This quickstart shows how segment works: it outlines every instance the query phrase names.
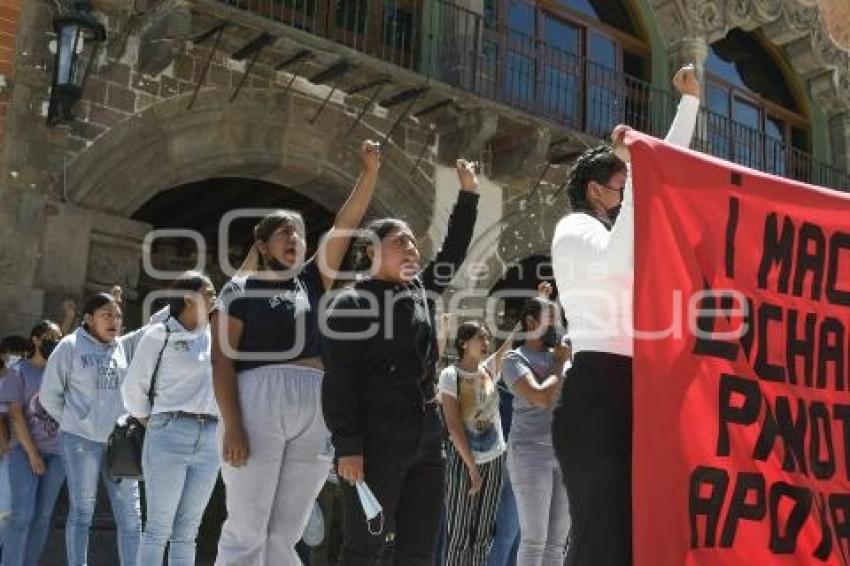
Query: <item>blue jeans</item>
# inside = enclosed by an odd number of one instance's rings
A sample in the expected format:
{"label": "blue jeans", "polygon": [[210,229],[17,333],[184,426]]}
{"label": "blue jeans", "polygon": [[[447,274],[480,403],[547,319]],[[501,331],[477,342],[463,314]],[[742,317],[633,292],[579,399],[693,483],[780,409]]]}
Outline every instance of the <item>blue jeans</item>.
{"label": "blue jeans", "polygon": [[15,447],[9,455],[9,477],[13,486],[12,513],[6,532],[7,541],[3,548],[3,566],[37,566],[44,548],[49,531],[54,506],[65,478],[65,471],[59,456],[54,454],[42,454],[46,467],[46,472],[40,476],[33,473],[27,455],[21,447]]}
{"label": "blue jeans", "polygon": [[0,454],[0,549],[4,548],[5,536],[11,512],[11,487],[9,479],[9,459],[8,455]]}
{"label": "blue jeans", "polygon": [[518,550],[520,537],[520,529],[518,513],[515,498],[509,476],[506,469],[503,479],[502,490],[496,516],[496,524],[493,542],[488,557],[488,566],[516,566],[516,558]]}
{"label": "blue jeans", "polygon": [[121,566],[136,566],[141,527],[139,487],[137,481],[124,480],[116,481],[109,479],[106,470],[106,444],[89,440],[67,432],[60,432],[59,442],[60,452],[67,476],[69,499],[69,509],[65,535],[68,566],[85,566],[87,562],[88,538],[95,506],[99,478],[104,480],[118,531],[118,547]]}
{"label": "blue jeans", "polygon": [[143,463],[146,498],[146,521],[139,552],[138,566],[161,566],[166,546],[170,542],[168,556],[170,566],[193,566],[195,561],[196,539],[202,517],[215,485],[219,471],[219,459],[217,450],[216,423],[208,421],[203,423],[194,418],[169,413],[153,415],[148,422],[143,453]]}

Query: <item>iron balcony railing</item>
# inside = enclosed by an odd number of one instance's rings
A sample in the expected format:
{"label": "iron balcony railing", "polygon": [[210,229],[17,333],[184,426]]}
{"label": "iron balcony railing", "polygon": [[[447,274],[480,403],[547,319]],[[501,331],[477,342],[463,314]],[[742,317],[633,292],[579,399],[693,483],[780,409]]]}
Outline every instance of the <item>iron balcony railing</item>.
{"label": "iron balcony railing", "polygon": [[[490,100],[496,101],[603,139],[618,122],[651,134],[663,137],[675,111],[675,99],[670,91],[656,88],[642,80],[500,26],[496,21],[446,0],[218,0],[226,4],[283,23]],[[694,146],[697,150],[756,169],[818,185],[850,190],[850,173],[814,159],[809,153],[702,107]]]}

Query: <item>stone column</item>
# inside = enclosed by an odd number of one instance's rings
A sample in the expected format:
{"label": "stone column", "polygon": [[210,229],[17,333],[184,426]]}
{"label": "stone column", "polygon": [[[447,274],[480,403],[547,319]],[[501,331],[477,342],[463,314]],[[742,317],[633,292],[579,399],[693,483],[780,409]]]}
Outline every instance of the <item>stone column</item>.
{"label": "stone column", "polygon": [[46,205],[45,224],[43,235],[41,260],[35,286],[44,294],[43,316],[54,318],[60,315],[62,301],[72,299],[79,303],[87,293],[107,291],[115,284],[123,286],[125,299],[132,301],[136,300],[141,267],[142,241],[151,226],[136,221],[59,202],[51,202]]}
{"label": "stone column", "polygon": [[[670,71],[670,79],[684,64],[694,64],[702,91],[702,99],[705,100],[705,91],[704,68],[709,52],[709,45],[705,36],[699,35],[694,35],[677,40],[668,47]],[[656,115],[662,116],[663,122],[654,124],[659,132],[666,132],[672,120],[675,110],[675,104],[678,100],[678,96],[674,94],[671,105],[662,112],[656,112]],[[701,113],[698,119],[693,142],[691,147],[699,148],[702,142],[707,139],[706,124]]]}
{"label": "stone column", "polygon": [[704,75],[704,65],[708,55],[709,46],[704,36],[692,36],[679,39],[672,43],[668,46],[670,70],[671,76],[680,68],[685,64],[691,63],[695,65],[697,71],[697,75],[701,83]]}

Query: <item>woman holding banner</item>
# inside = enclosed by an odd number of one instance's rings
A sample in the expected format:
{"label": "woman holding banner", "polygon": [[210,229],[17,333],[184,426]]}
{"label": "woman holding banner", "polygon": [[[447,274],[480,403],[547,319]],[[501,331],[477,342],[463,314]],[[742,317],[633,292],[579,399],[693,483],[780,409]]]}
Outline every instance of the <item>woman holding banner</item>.
{"label": "woman holding banner", "polygon": [[[621,142],[627,128],[619,125],[613,132],[614,149],[605,146],[588,150],[576,160],[567,183],[572,212],[557,225],[552,246],[553,269],[565,314],[570,323],[574,357],[553,421],[553,442],[567,488],[572,524],[566,566],[624,566],[632,563],[631,524],[632,344],[632,289],[634,269],[634,212],[627,151]],[[666,141],[687,148],[693,135],[699,105],[700,87],[693,68],[687,65],[674,76],[673,84],[682,97]]]}

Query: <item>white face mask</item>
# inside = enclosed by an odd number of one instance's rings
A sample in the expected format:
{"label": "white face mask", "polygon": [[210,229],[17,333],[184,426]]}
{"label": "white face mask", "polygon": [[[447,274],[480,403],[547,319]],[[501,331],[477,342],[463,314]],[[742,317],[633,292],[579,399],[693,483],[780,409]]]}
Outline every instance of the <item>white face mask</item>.
{"label": "white face mask", "polygon": [[5,367],[9,368],[16,364],[22,359],[21,356],[15,355],[8,355],[6,358],[5,363]]}
{"label": "white face mask", "polygon": [[368,527],[370,534],[377,536],[381,534],[383,530],[383,519],[380,520],[380,527],[377,532],[372,529],[371,522],[375,519],[382,515],[382,507],[366,483],[361,481],[356,484],[356,489],[367,520]]}

